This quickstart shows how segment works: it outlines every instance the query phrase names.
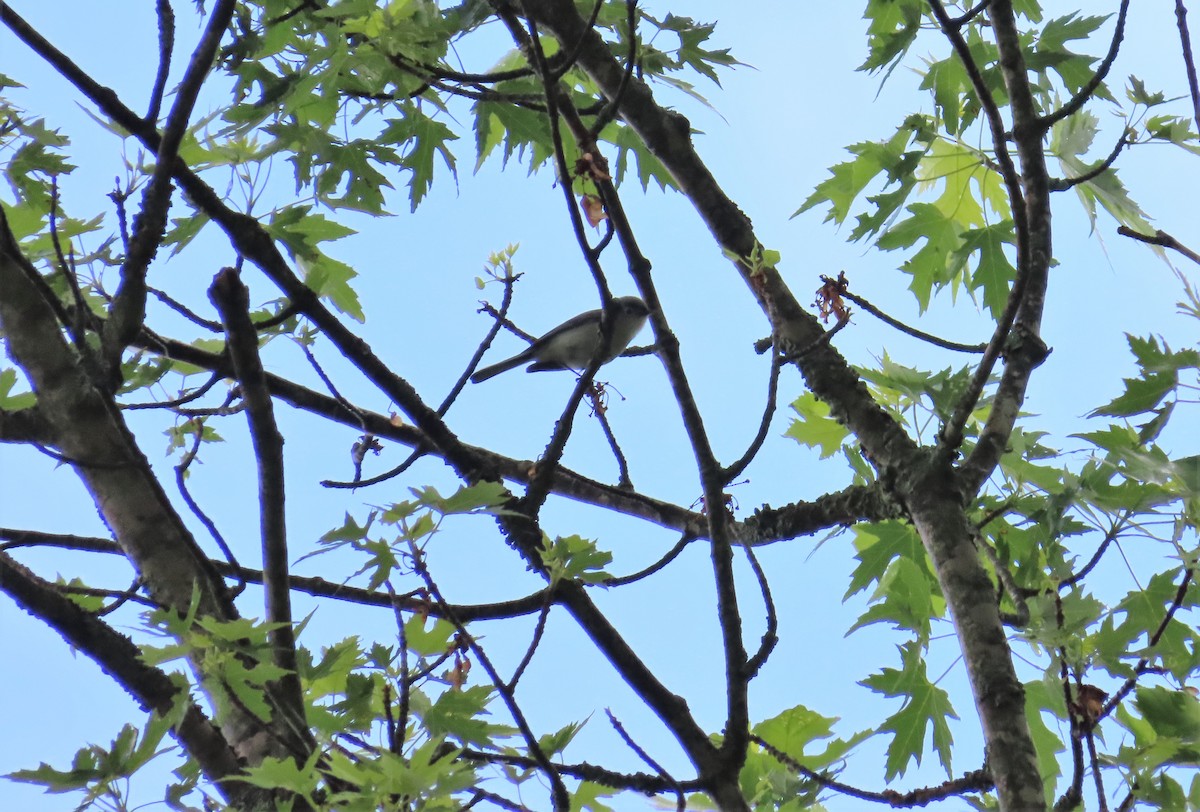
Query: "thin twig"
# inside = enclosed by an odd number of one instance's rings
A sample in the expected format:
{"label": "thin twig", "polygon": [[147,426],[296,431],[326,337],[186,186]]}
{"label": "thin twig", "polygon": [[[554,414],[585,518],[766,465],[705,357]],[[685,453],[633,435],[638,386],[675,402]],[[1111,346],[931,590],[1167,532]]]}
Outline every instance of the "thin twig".
{"label": "thin twig", "polygon": [[754,573],[763,599],[766,613],[766,626],[757,651],[747,661],[745,668],[747,680],[753,679],[765,663],[779,642],[778,633],[778,615],[767,577],[751,545],[742,545],[743,549]]}
{"label": "thin twig", "polygon": [[158,67],[145,120],[152,124],[157,122],[169,74],[174,45],[175,17],[169,0],[157,0],[156,9],[158,18],[159,52]]}
{"label": "thin twig", "polygon": [[172,410],[177,409],[202,397],[225,377],[219,373],[212,373],[206,382],[187,394],[168,401],[160,401],[124,404],[119,404],[120,409],[131,411],[153,409],[163,409]]}
{"label": "thin twig", "polygon": [[145,320],[146,278],[148,267],[158,248],[165,230],[172,192],[172,178],[180,149],[200,90],[210,70],[218,48],[237,7],[235,0],[218,0],[204,32],[181,81],[156,150],[156,164],[151,179],[143,193],[141,208],[134,220],[133,235],[121,271],[121,281],[113,301],[103,335],[103,349],[107,363],[116,371],[123,349],[134,341]]}
{"label": "thin twig", "polygon": [[1099,562],[1109,546],[1117,537],[1132,514],[1132,511],[1126,511],[1117,520],[1105,535],[1102,541],[1087,563],[1077,572],[1061,580],[1057,586],[1059,591],[1069,588],[1084,579]]}
{"label": "thin twig", "polygon": [[1124,148],[1130,143],[1128,130],[1120,138],[1109,155],[1096,166],[1077,177],[1061,179],[1051,179],[1050,184],[1050,190],[1055,192],[1068,190],[1080,184],[1089,182],[1107,171],[1115,162]]}
{"label": "thin twig", "polygon": [[[1152,651],[1168,627],[1175,614],[1182,606],[1186,598],[1188,590],[1195,574],[1194,567],[1186,567],[1174,597],[1159,625],[1151,636],[1144,651]],[[1134,668],[1134,674],[1128,678],[1106,703],[1098,715],[1098,720],[1107,717],[1134,688],[1140,675],[1148,671],[1151,658],[1148,654],[1142,656]]]}
{"label": "thin twig", "polygon": [[1175,250],[1194,262],[1200,265],[1200,253],[1196,252],[1179,242],[1176,238],[1164,231],[1158,230],[1152,235],[1141,233],[1122,225],[1116,230],[1119,234],[1142,242]]}
{"label": "thin twig", "polygon": [[991,564],[1001,588],[1009,597],[1016,610],[1016,614],[1012,616],[1002,616],[1003,621],[1022,629],[1028,625],[1030,618],[1030,611],[1023,592],[1016,583],[1010,571],[1002,563],[991,546],[979,531],[978,527],[973,527],[972,538],[977,548],[982,551]]}
{"label": "thin twig", "polygon": [[552,75],[555,81],[559,80],[573,68],[582,50],[586,37],[595,24],[604,5],[604,0],[595,0],[593,7],[582,35],[578,37],[570,49],[562,49],[554,58],[561,58],[561,63],[552,69]]}
{"label": "thin twig", "polygon": [[[596,139],[607,124],[616,118],[619,112],[621,103],[637,66],[637,43],[636,28],[637,0],[627,0],[627,22],[629,30],[629,51],[624,72],[616,92],[601,109],[589,130],[590,139]],[[595,20],[595,10],[593,17],[584,29],[585,35],[590,33]],[[580,36],[578,45],[582,46],[584,36]],[[597,11],[601,3],[596,4]]]}
{"label": "thin twig", "polygon": [[[1077,703],[1072,699],[1070,677],[1065,646],[1059,646],[1058,656],[1060,664],[1060,676],[1069,726],[1069,737],[1071,744],[1073,770],[1070,784],[1054,805],[1054,812],[1064,812],[1075,809],[1081,803],[1084,772],[1081,720],[1076,711]],[[1061,596],[1055,594],[1055,604],[1057,629],[1061,631],[1065,625],[1065,619]]]}
{"label": "thin twig", "polygon": [[[195,459],[203,440],[203,420],[196,420],[196,429],[193,445],[185,454],[180,463],[175,466],[175,476],[177,488],[188,507],[207,530],[219,547],[227,562],[236,572],[242,570],[239,562],[214,522],[193,498],[186,484],[187,470]],[[232,592],[235,597],[243,591],[247,581],[240,579],[238,585]],[[226,401],[228,405],[236,396],[231,392]]]}
{"label": "thin twig", "polygon": [[570,807],[570,797],[561,776],[542,749],[515,697],[475,638],[449,607],[432,577],[424,560],[423,554],[414,541],[409,539],[409,549],[414,571],[424,583],[429,594],[443,611],[443,616],[452,623],[475,657],[485,670],[517,726],[531,755],[550,783],[555,812],[566,812]]}
{"label": "thin twig", "polygon": [[618,474],[617,487],[628,490],[633,490],[633,485],[629,471],[628,461],[615,436],[607,416],[607,388],[602,384],[598,384],[593,380],[592,385],[588,387],[586,394],[592,405],[592,413],[596,418],[618,465]]}
{"label": "thin twig", "polygon": [[777,407],[778,383],[783,362],[778,353],[772,352],[765,406],[756,435],[742,456],[736,461],[723,469],[721,476],[722,484],[727,485],[739,476],[759,453],[767,437],[770,425]]}
{"label": "thin twig", "polygon": [[751,734],[749,738],[782,764],[798,774],[823,786],[854,798],[881,803],[896,807],[924,806],[932,801],[965,794],[971,792],[987,792],[994,788],[994,783],[987,769],[976,770],[956,779],[950,780],[937,787],[925,788],[902,793],[894,790],[874,791],[860,789],[833,779],[827,775],[810,769],[757,735]]}
{"label": "thin twig", "polygon": [[850,315],[847,311],[835,324],[832,328],[824,332],[816,339],[807,345],[797,350],[792,351],[783,356],[782,361],[789,363],[798,361],[819,348],[828,344],[834,336],[848,325],[850,320]]}
{"label": "thin twig", "polygon": [[954,27],[959,28],[963,27],[980,14],[987,10],[991,0],[983,0],[981,2],[963,14],[956,18],[952,18],[950,22]]}
{"label": "thin twig", "polygon": [[[509,14],[501,13],[512,37],[534,65],[543,83],[556,165],[567,210],[574,234],[606,309],[612,295],[598,257],[589,247],[583,219],[570,182],[573,173],[567,163],[559,112],[561,89],[550,68],[533,17],[527,17],[528,34],[523,30],[519,20]],[[548,494],[549,484],[560,462],[572,430],[579,405],[591,384],[602,360],[602,349],[611,339],[614,319],[605,316],[601,321],[601,341],[596,352],[583,371],[562,410],[551,437],[540,457],[536,472],[522,498],[522,505],[535,515]]]}
{"label": "thin twig", "polygon": [[686,808],[686,799],[682,788],[677,780],[672,776],[640,746],[636,743],[610,709],[606,708],[605,712],[611,724],[623,741],[649,766],[661,777],[672,786],[677,798],[677,812],[683,812]]}
{"label": "thin twig", "polygon": [[[329,581],[323,578],[290,575],[288,580],[291,590],[314,596],[361,605],[392,609],[397,603],[407,611],[423,611],[437,617],[442,617],[437,606],[431,606],[428,600],[401,596],[394,597],[374,591]],[[95,537],[47,533],[18,528],[0,527],[0,552],[18,548],[45,547],[124,556],[124,551],[115,541]],[[531,615],[540,610],[545,600],[546,588],[520,598],[492,603],[456,605],[450,606],[461,621],[509,619]],[[221,576],[238,578],[254,584],[263,584],[262,570],[232,565],[226,562],[209,559],[209,563]]]}
{"label": "thin twig", "polygon": [[1117,21],[1108,52],[1091,78],[1066,104],[1056,111],[1041,118],[1040,123],[1045,130],[1078,111],[1088,102],[1105,79],[1116,59],[1124,36],[1129,0],[1121,0]]}
{"label": "thin twig", "polygon": [[73,263],[68,261],[63,252],[57,226],[59,214],[59,201],[58,176],[51,176],[50,210],[48,221],[51,240],[55,253],[59,269],[71,290],[74,307],[74,317],[66,324],[74,346],[82,352],[88,352],[86,338],[84,334],[91,311],[85,303],[79,284],[78,275]]}
{"label": "thin twig", "polygon": [[601,582],[601,586],[608,588],[626,585],[643,579],[659,571],[676,558],[688,544],[696,540],[694,536],[684,535],[665,555],[644,569],[628,575],[617,577]]}
{"label": "thin twig", "polygon": [[1102,765],[1095,746],[1095,737],[1093,729],[1089,726],[1085,735],[1093,779],[1095,785],[1099,812],[1108,812],[1108,805],[1102,777]]}
{"label": "thin twig", "polygon": [[535,626],[534,632],[525,653],[515,669],[507,685],[509,691],[515,692],[517,684],[531,661],[543,637],[552,605],[554,590],[550,588],[545,591],[545,598]]}
{"label": "thin twig", "polygon": [[987,344],[966,344],[943,339],[910,326],[890,316],[862,297],[842,289],[841,295],[889,325],[906,334],[942,348],[955,351],[969,353],[983,353],[987,348]]}
{"label": "thin twig", "polygon": [[165,292],[147,284],[146,290],[169,308],[194,324],[214,333],[221,333],[223,328],[219,321],[204,318],[182,303],[178,301]]}
{"label": "thin twig", "polygon": [[[389,732],[389,750],[396,755],[402,753],[405,739],[410,708],[411,688],[412,683],[408,658],[408,645],[405,620],[402,614],[402,609],[393,586],[389,580],[385,582],[389,596],[392,600],[393,613],[396,621],[399,646],[400,671],[399,678],[399,719]],[[390,719],[390,703],[385,703],[388,710]]]}

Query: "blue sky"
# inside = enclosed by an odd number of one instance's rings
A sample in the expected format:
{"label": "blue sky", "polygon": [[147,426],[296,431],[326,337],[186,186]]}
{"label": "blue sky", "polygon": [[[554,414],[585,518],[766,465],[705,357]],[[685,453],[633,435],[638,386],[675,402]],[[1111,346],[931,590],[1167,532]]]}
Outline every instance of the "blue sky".
{"label": "blue sky", "polygon": [[[719,22],[713,41],[752,66],[721,74],[723,87],[700,85],[716,112],[664,87],[656,96],[686,113],[698,131],[697,145],[724,188],[755,222],[762,243],[781,252],[783,273],[803,301],[825,275],[845,269],[855,290],[903,320],[962,341],[983,341],[991,331],[969,300],[941,296],[923,316],[896,267],[904,258],[848,243],[815,212],[790,218],[850,142],[886,138],[907,112],[931,110],[915,74],[901,67],[886,84],[852,70],[865,56],[860,4],[691,2],[688,15]],[[473,284],[489,253],[518,242],[517,270],[525,273],[511,317],[535,334],[596,302],[550,171],[531,175],[493,159],[476,175],[464,131],[457,185],[444,172],[424,206],[411,216],[401,193],[391,203],[396,218],[350,220],[360,232],[329,249],[357,269],[367,320],[360,335],[431,401],[440,401],[489,325],[474,312],[482,295]],[[1081,415],[1117,394],[1133,367],[1123,333],[1163,332],[1174,347],[1196,341],[1192,326],[1174,316],[1179,285],[1161,260],[1123,238],[1103,215],[1094,234],[1068,193],[1055,208],[1056,255],[1044,336],[1055,352],[1036,374],[1025,408],[1071,449]],[[721,459],[738,457],[757,425],[768,370],[750,344],[769,331],[752,298],[683,199],[626,183],[623,191]],[[845,534],[822,545],[803,539],[762,549],[783,620],[782,643],[753,690],[753,717],[761,720],[797,703],[843,720],[842,736],[878,722],[896,706],[854,685],[878,668],[895,665],[896,635],[876,626],[843,636],[863,607],[862,596],[842,603],[853,561]],[[84,741],[107,742],[134,715],[132,705],[88,659],[72,655],[55,635],[0,599],[0,625],[9,648],[32,666],[0,669],[0,714],[19,735],[0,739],[0,773],[46,761],[61,767]],[[669,571],[666,591],[653,581],[597,597],[600,604],[713,731],[722,723],[720,666],[707,553],[695,544]],[[684,773],[678,750],[564,617],[557,617],[523,686],[535,729],[544,732],[595,713],[571,758],[608,748],[619,767],[641,768],[604,723],[599,709],[610,706],[642,746]],[[292,550],[297,558],[344,516],[407,497],[408,485],[455,486],[444,465],[422,462],[402,481],[351,494],[319,488],[319,479],[346,477],[353,431],[320,431],[318,422],[284,408]],[[71,2],[13,5],[43,33],[138,108],[143,107],[156,48],[146,5]],[[621,359],[604,372],[625,399],[613,399],[610,416],[624,442],[638,488],[686,506],[699,494],[691,456],[655,360]],[[76,214],[109,209],[105,194],[135,148],[98,129],[76,97],[5,30],[0,30],[0,71],[29,86],[16,101],[72,136],[77,173],[63,184],[66,205]],[[465,391],[448,418],[460,437],[522,459],[540,454],[572,384],[571,376],[513,372]],[[105,536],[92,504],[73,474],[34,452],[0,445],[0,525]],[[524,595],[538,586],[485,519],[449,525],[431,558],[448,598],[471,603]],[[250,563],[257,548],[253,473],[241,423],[230,419],[218,428],[230,442],[207,450],[191,486]],[[767,447],[735,494],[742,518],[758,506],[808,498],[848,483],[848,472],[780,437],[791,418],[781,407]],[[1166,146],[1132,151],[1122,178],[1158,226],[1188,241],[1200,171]],[[596,537],[616,556],[611,572],[631,572],[657,558],[674,540],[671,534],[560,500],[543,513],[548,532]],[[1125,55],[1114,70],[1115,92],[1131,72],[1173,95],[1184,93],[1170,14],[1165,7],[1135,10]],[[903,364],[937,370],[962,360],[937,354],[860,313],[835,342],[854,363],[869,364],[884,353]],[[953,638],[935,643],[929,671],[941,673],[959,711],[957,772],[979,766],[978,736]],[[210,233],[211,251],[156,261],[151,283],[182,288],[200,306],[213,272],[234,259],[221,239]],[[318,609],[302,640],[312,647],[350,635],[394,637],[390,613],[327,606]],[[45,576],[78,574],[116,587],[131,577],[121,562],[22,550],[20,558]],[[598,427],[581,418],[564,462],[602,480],[616,479]],[[509,668],[519,658],[532,623],[483,626],[483,643]],[[72,801],[0,780],[0,806],[70,810]],[[390,406],[345,373],[327,345],[315,350],[350,398],[380,412]],[[866,786],[881,785],[883,740],[860,749],[849,776]],[[296,348],[276,342],[267,366],[321,387]],[[159,471],[172,474],[161,423],[138,417],[144,450]],[[741,572],[748,640],[757,640],[763,613],[745,571]],[[487,68],[508,46],[500,39],[463,57],[471,69]],[[634,290],[615,254],[605,265],[617,293]],[[327,574],[340,563],[321,557],[297,565],[298,574]],[[805,390],[791,370],[779,387],[784,405]],[[180,3],[180,54],[197,34]],[[939,780],[936,766],[904,778],[905,788]],[[270,183],[286,191],[290,169],[280,162]],[[248,273],[253,292],[263,301],[276,294]],[[152,801],[160,789],[147,778],[135,796]],[[520,347],[511,338],[492,349],[494,359]],[[398,462],[404,451],[389,448],[377,470]],[[1113,572],[1116,595],[1129,588],[1128,575]],[[671,6],[648,1],[651,14]],[[297,615],[314,607],[300,598]]]}

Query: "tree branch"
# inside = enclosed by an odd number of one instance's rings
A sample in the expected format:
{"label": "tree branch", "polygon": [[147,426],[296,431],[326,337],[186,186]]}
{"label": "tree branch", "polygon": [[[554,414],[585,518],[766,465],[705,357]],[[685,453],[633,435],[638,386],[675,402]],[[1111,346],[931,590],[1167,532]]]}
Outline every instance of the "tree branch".
{"label": "tree branch", "polygon": [[26,408],[17,410],[0,409],[0,443],[35,443],[41,445],[55,445],[55,434],[52,427],[36,406]]}
{"label": "tree branch", "polygon": [[145,119],[152,124],[157,122],[167,81],[169,77],[170,65],[174,47],[175,17],[169,0],[157,0],[156,5],[159,39],[159,57],[158,66]]}
{"label": "tree branch", "polygon": [[[411,596],[397,596],[329,581],[323,578],[289,575],[288,582],[292,590],[315,596],[362,605],[401,609],[414,612],[425,612],[440,618],[437,606],[431,606],[426,598]],[[102,538],[49,533],[15,528],[0,527],[0,552],[26,547],[51,547],[77,551],[124,555],[124,550],[115,542]],[[526,616],[538,612],[547,600],[548,587],[518,599],[481,604],[455,604],[450,606],[463,622],[504,619]],[[263,584],[263,571],[211,559],[212,567],[226,577],[234,577],[249,583]]]}
{"label": "tree branch", "polygon": [[289,572],[286,532],[283,438],[275,421],[272,402],[258,350],[258,336],[249,316],[249,292],[233,268],[225,268],[218,273],[209,289],[209,297],[220,313],[227,337],[227,347],[246,404],[250,433],[259,474],[259,513],[267,620],[271,625],[268,631],[274,664],[286,672],[278,681],[278,688],[299,729],[307,730],[303,692],[299,677],[288,580]]}
{"label": "tree branch", "polygon": [[[172,190],[171,178],[196,100],[211,67],[220,43],[230,23],[237,4],[235,0],[218,0],[177,91],[161,137],[157,138],[155,170],[142,196],[141,209],[134,219],[132,240],[121,270],[121,281],[111,306],[103,337],[103,348],[105,359],[115,378],[123,351],[136,337],[145,319],[147,269],[157,252],[165,231]],[[157,133],[156,124],[151,120],[144,124]]]}
{"label": "tree branch", "polygon": [[1138,241],[1175,250],[1194,262],[1200,265],[1200,253],[1196,252],[1179,242],[1176,238],[1164,231],[1158,230],[1152,235],[1141,233],[1123,225],[1118,227],[1117,233]]}
{"label": "tree branch", "polygon": [[269,799],[269,794],[241,781],[225,781],[242,771],[238,756],[219,730],[165,672],[145,664],[140,649],[130,640],[68,598],[53,584],[42,579],[4,553],[0,551],[0,588],[23,609],[58,632],[72,648],[88,656],[144,709],[176,720],[172,727],[173,735],[196,762],[207,778],[215,783],[227,802],[235,808],[257,808]]}
{"label": "tree branch", "polygon": [[1129,0],[1121,0],[1116,25],[1108,52],[1091,78],[1069,101],[1058,110],[1040,119],[1043,131],[1047,131],[1056,123],[1079,111],[1089,101],[1106,78],[1116,59],[1124,36]]}
{"label": "tree branch", "polygon": [[[1053,255],[1049,179],[1036,103],[1031,90],[1011,0],[990,4],[989,13],[999,50],[1001,68],[1011,102],[1014,139],[1021,162],[1023,196],[1011,198],[1015,217],[1019,208],[1026,229],[1018,229],[1017,274],[1009,300],[988,353],[1000,349],[996,341],[1002,337],[1005,369],[981,434],[962,470],[966,493],[977,493],[1004,453],[1022,405],[1032,370],[1043,362],[1049,350],[1039,336],[1049,269]],[[999,330],[1012,313],[1013,333]],[[965,415],[955,412],[961,423],[965,426]],[[948,450],[958,446],[947,441]]]}

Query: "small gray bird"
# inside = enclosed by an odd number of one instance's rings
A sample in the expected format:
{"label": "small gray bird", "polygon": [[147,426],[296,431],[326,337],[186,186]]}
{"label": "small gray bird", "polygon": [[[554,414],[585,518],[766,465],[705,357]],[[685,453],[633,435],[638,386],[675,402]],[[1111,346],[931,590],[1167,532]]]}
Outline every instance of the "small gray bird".
{"label": "small gray bird", "polygon": [[[583,370],[597,352],[602,337],[600,308],[572,317],[535,340],[523,351],[505,360],[476,371],[471,377],[472,383],[478,383],[530,361],[527,372],[567,369]],[[610,341],[602,356],[601,364],[607,363],[621,354],[641,329],[646,321],[648,309],[644,302],[636,296],[614,298],[611,303],[612,328]]]}

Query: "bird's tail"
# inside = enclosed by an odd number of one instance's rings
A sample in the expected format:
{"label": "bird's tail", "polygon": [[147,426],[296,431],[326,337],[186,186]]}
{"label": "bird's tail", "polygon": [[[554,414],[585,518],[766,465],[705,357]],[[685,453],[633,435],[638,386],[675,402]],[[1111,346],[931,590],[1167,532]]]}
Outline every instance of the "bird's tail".
{"label": "bird's tail", "polygon": [[477,384],[518,366],[528,360],[522,353],[494,364],[478,370],[470,376],[470,381]]}

